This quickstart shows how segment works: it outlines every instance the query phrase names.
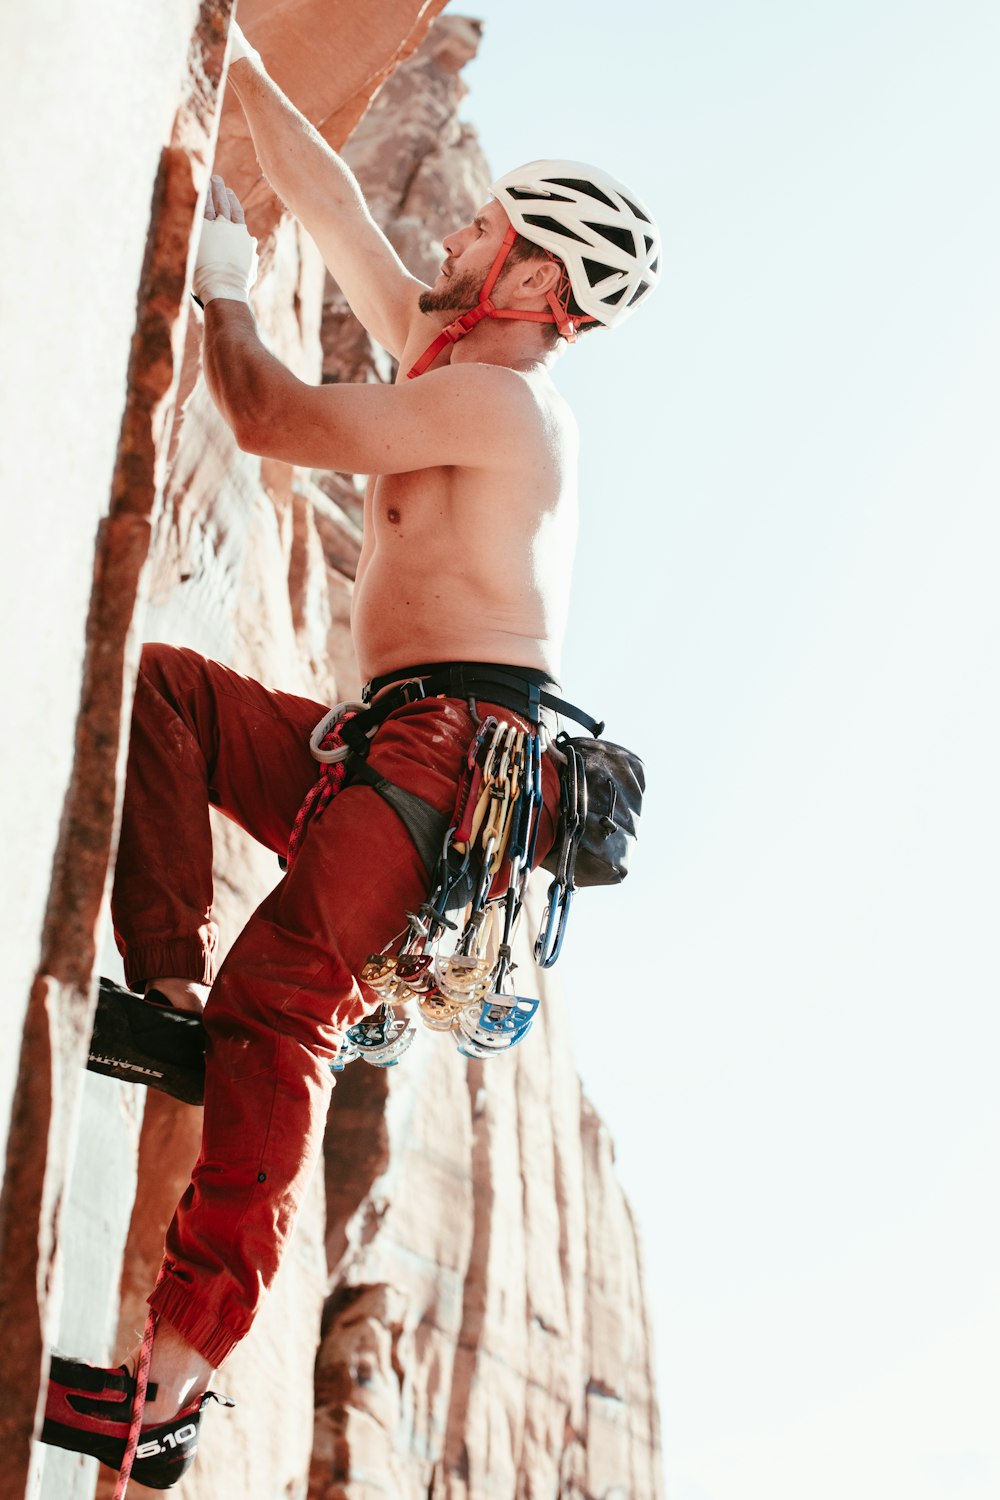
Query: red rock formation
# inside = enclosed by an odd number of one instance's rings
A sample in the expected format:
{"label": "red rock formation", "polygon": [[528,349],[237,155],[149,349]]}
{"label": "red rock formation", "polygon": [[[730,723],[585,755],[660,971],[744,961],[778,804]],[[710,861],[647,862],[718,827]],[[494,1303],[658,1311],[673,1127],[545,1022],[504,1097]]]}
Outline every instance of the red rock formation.
{"label": "red rock formation", "polygon": [[[447,1044],[415,1046],[386,1083],[375,1086],[356,1068],[346,1072],[335,1097],[327,1138],[327,1235],[333,1290],[326,1307],[316,1376],[317,1418],[309,1500],[345,1500],[387,1494],[410,1500],[474,1500],[496,1494],[516,1500],[589,1500],[610,1495],[654,1500],[662,1491],[651,1343],[644,1309],[641,1265],[634,1225],[613,1174],[613,1152],[607,1132],[580,1093],[569,1049],[566,1016],[559,992],[542,981],[543,1005],[529,1038],[511,1058],[459,1067]],[[519,974],[532,972],[522,950]]]}
{"label": "red rock formation", "polygon": [[[488,1064],[465,1061],[444,1038],[424,1034],[391,1074],[356,1063],[340,1077],[331,1116],[325,1172],[302,1216],[291,1258],[264,1313],[217,1383],[239,1399],[235,1413],[210,1415],[202,1454],[178,1497],[308,1495],[311,1500],[459,1500],[497,1495],[516,1500],[657,1500],[662,1493],[657,1414],[637,1234],[613,1171],[608,1135],[579,1092],[561,997],[546,984],[541,1017],[517,1054]],[[123,449],[122,476],[146,465],[145,494],[164,490],[147,576],[146,636],[195,645],[254,675],[331,701],[357,691],[346,618],[360,541],[356,491],[349,477],[310,474],[240,455],[198,377],[198,335],[177,300],[188,244],[178,230],[172,264],[175,314],[149,346],[139,339],[132,410],[146,412],[146,428]],[[462,67],[478,46],[479,24],[455,18],[439,21],[405,64],[440,5],[387,0],[362,8],[337,0],[241,0],[241,21],[278,80],[335,144],[360,119],[347,152],[385,229],[414,270],[431,272],[441,255],[434,237],[468,218],[484,197],[490,176],[471,130],[457,121]],[[245,199],[263,264],[254,310],[273,348],[306,379],[388,379],[392,366],[348,316],[311,246],[260,180],[237,109],[224,107],[216,163]],[[158,1262],[164,1227],[197,1152],[200,1114],[154,1094],[145,1103],[135,1201],[125,1249],[117,1357],[132,1343]],[[217,920],[230,939],[278,871],[273,860],[221,820],[217,825]],[[128,696],[122,625],[111,630],[111,653],[97,624],[91,654],[111,660],[119,691],[101,693],[116,755],[118,715]],[[120,502],[129,523],[149,527],[153,506],[136,505],[123,481]],[[100,805],[96,865],[107,862],[113,809]],[[85,1191],[101,1191],[79,1159],[65,1224]],[[38,1240],[38,1205],[15,1276],[29,1277]],[[88,1078],[92,1097],[109,1110],[125,1087]],[[159,410],[143,396],[146,369],[163,370]],[[33,1100],[25,1079],[25,1121],[44,1117],[48,1092]],[[523,951],[519,973],[527,993],[540,981]],[[130,618],[135,584],[123,587],[119,613]],[[70,1494],[65,1478],[42,1489],[43,1498]],[[37,1062],[49,1033],[45,1025],[28,1050]],[[81,902],[85,921],[97,926],[93,894]],[[76,1066],[84,1034],[80,1027],[66,1064]],[[184,334],[183,360],[166,355]],[[377,84],[387,79],[373,106],[360,118]],[[55,887],[54,932],[64,895]],[[41,1358],[37,1334],[27,1363]]]}
{"label": "red rock formation", "polygon": [[133,607],[148,548],[151,521],[160,493],[178,375],[178,350],[187,317],[186,264],[199,188],[207,175],[207,157],[213,138],[225,35],[218,8],[205,6],[197,13],[178,110],[153,189],[154,206],[138,300],[138,314],[109,509],[98,536],[71,784],[67,791],[41,946],[39,971],[29,998],[0,1209],[0,1325],[9,1398],[0,1403],[0,1430],[5,1456],[4,1485],[22,1490],[27,1481],[37,1396],[51,1325],[51,1286],[80,1079],[93,1012],[90,982],[96,955],[96,935],[114,843],[124,744],[122,728],[129,712],[136,646],[132,628]]}

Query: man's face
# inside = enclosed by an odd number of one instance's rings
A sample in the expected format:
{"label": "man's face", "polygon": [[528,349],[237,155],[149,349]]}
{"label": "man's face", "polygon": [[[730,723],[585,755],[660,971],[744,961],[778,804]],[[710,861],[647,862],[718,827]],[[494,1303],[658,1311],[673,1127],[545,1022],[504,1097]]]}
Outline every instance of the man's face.
{"label": "man's face", "polygon": [[466,310],[475,304],[507,230],[509,222],[498,202],[492,200],[477,213],[471,224],[447,236],[443,241],[446,257],[439,274],[432,286],[420,296],[419,305],[422,312]]}

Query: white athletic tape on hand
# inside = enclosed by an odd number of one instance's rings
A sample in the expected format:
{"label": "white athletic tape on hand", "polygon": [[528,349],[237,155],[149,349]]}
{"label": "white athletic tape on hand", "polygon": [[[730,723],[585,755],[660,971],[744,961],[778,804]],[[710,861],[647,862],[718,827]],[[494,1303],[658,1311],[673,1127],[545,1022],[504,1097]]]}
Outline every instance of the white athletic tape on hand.
{"label": "white athletic tape on hand", "polygon": [[261,63],[260,54],[253,48],[249,44],[238,23],[234,19],[230,25],[230,43],[229,62],[230,66],[235,62],[241,59],[246,59],[252,62]]}
{"label": "white athletic tape on hand", "polygon": [[225,298],[247,302],[249,289],[255,282],[258,268],[257,241],[250,236],[245,226],[221,217],[204,220],[196,260],[193,278],[193,292],[203,304],[215,298]]}

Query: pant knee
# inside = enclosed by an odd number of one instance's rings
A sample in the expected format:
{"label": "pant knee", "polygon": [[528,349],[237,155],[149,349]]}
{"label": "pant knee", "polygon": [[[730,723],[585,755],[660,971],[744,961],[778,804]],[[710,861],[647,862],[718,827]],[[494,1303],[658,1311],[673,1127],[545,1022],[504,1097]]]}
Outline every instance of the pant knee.
{"label": "pant knee", "polygon": [[144,644],[141,651],[139,670],[139,678],[144,680],[161,696],[173,701],[181,678],[190,674],[191,660],[198,660],[197,654],[186,648],[155,642]]}

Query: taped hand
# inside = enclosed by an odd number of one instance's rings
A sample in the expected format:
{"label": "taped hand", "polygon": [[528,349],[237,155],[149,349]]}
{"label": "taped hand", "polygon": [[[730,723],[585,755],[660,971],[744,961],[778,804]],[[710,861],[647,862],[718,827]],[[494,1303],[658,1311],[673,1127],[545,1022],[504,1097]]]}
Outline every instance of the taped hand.
{"label": "taped hand", "polygon": [[212,176],[205,206],[205,216],[194,269],[193,292],[202,305],[215,298],[224,298],[248,302],[248,290],[256,280],[258,265],[256,250],[257,242],[247,231],[242,207],[234,192],[228,189],[220,176]]}
{"label": "taped hand", "polygon": [[230,66],[241,59],[245,59],[260,64],[261,60],[258,52],[251,47],[237,22],[233,19],[230,24],[229,33],[230,42],[229,61]]}

